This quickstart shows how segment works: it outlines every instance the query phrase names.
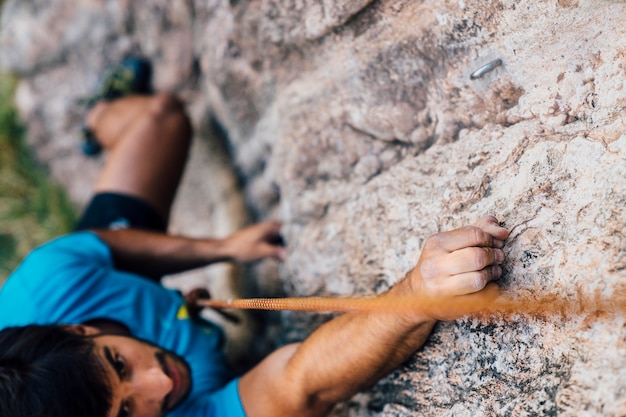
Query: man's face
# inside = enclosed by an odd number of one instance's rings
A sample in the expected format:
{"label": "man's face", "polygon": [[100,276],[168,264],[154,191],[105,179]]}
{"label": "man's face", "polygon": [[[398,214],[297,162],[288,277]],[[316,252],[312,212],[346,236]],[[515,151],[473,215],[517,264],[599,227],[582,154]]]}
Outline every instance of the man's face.
{"label": "man's face", "polygon": [[112,406],[107,417],[153,417],[162,416],[176,406],[184,399],[191,389],[191,381],[189,367],[182,358],[175,354],[164,350],[145,342],[131,337],[107,335],[100,335],[93,338],[95,345],[95,352],[104,365],[113,394]]}

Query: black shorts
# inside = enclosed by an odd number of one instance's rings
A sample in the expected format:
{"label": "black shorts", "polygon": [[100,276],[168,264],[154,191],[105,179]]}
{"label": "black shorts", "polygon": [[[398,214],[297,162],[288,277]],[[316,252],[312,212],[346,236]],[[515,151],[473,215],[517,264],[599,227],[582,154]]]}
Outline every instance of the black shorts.
{"label": "black shorts", "polygon": [[91,200],[76,226],[76,230],[95,229],[115,229],[132,228],[165,232],[167,228],[166,222],[150,204],[136,197],[128,195],[116,193],[98,193]]}

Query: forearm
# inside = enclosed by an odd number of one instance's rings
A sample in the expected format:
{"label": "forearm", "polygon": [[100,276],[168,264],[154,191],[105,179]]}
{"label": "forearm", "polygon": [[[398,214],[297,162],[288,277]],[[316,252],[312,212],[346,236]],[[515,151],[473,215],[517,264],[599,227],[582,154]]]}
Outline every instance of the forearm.
{"label": "forearm", "polygon": [[195,239],[133,229],[125,229],[123,230],[98,230],[94,231],[107,245],[111,250],[116,268],[136,273],[153,278],[159,278],[164,275],[180,272],[217,262],[231,260],[233,255],[232,251],[226,241],[221,239]]}
{"label": "forearm", "polygon": [[[427,339],[435,322],[429,318],[388,313],[363,313],[347,313],[330,321],[319,328],[301,344],[283,347],[271,355],[256,368],[244,376],[240,383],[240,390],[246,411],[250,417],[283,416],[314,417],[325,416],[336,402],[348,399],[371,385],[406,361]],[[406,297],[406,285],[403,281],[382,297]],[[279,398],[274,393],[278,391],[282,393]]]}
{"label": "forearm", "polygon": [[[328,322],[305,340],[287,364],[286,372],[294,374],[294,378],[301,378],[305,391],[313,401],[330,405],[349,398],[358,392],[367,388],[402,364],[422,346],[430,334],[435,322],[429,318],[393,313],[349,313]],[[406,297],[408,293],[404,290],[405,280],[381,297]]]}

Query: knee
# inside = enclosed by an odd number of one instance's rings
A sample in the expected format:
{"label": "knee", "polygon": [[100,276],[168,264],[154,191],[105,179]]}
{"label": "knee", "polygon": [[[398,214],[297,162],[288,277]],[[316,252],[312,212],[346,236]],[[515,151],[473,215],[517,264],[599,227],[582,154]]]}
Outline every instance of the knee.
{"label": "knee", "polygon": [[161,118],[161,117],[175,115],[179,115],[187,118],[185,108],[183,103],[176,95],[169,93],[160,93],[151,97],[149,106],[150,112],[153,116]]}

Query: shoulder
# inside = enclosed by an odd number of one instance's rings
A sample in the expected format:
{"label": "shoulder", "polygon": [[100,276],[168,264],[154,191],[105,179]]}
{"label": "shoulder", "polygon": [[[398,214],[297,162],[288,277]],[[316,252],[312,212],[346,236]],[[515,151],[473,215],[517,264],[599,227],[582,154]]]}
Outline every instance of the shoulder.
{"label": "shoulder", "polygon": [[94,233],[82,232],[67,235],[57,238],[33,250],[9,277],[0,291],[0,328],[5,326],[47,322],[54,322],[64,310],[74,307],[74,302],[86,292],[96,279],[106,273],[113,265],[108,248]]}
{"label": "shoulder", "polygon": [[196,399],[184,403],[177,409],[172,412],[169,416],[174,417],[195,417],[199,416],[208,417],[246,417],[239,393],[238,385],[239,381],[238,378],[231,381],[220,389]]}
{"label": "shoulder", "polygon": [[59,237],[44,244],[33,250],[25,259],[20,268],[26,265],[48,261],[56,263],[65,262],[70,262],[74,260],[96,259],[110,262],[111,256],[108,246],[93,232],[77,232]]}
{"label": "shoulder", "polygon": [[8,278],[2,291],[15,291],[19,289],[35,292],[53,292],[60,287],[70,287],[84,282],[86,277],[99,270],[112,267],[112,260],[109,249],[94,233],[82,232],[62,236],[40,246],[32,251],[13,272]]}

